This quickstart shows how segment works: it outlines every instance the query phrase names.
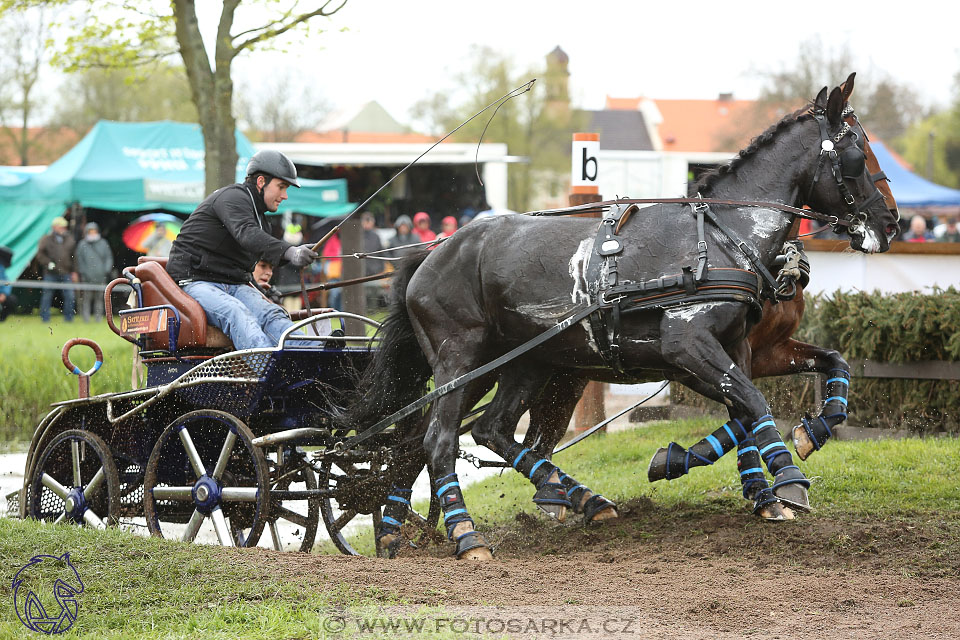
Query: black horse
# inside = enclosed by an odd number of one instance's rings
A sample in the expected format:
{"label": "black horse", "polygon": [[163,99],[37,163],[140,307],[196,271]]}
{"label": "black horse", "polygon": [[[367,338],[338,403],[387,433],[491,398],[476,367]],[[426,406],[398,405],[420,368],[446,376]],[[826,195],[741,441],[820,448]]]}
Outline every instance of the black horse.
{"label": "black horse", "polygon": [[[840,87],[822,91],[811,106],[781,119],[702,185],[701,196],[711,204],[653,206],[634,214],[613,237],[612,226],[587,219],[510,216],[487,219],[467,226],[435,250],[407,261],[393,282],[398,297],[384,326],[382,347],[364,377],[360,399],[347,419],[360,429],[415,400],[431,374],[438,389],[593,306],[602,307],[563,332],[489,374],[437,398],[431,406],[423,443],[449,536],[457,544],[457,557],[490,558],[488,545],[472,524],[455,472],[460,418],[495,380],[499,388],[490,406],[472,426],[472,436],[534,482],[536,503],[554,514],[573,506],[589,520],[615,513],[614,504],[568,477],[543,456],[513,439],[518,419],[546,393],[564,392],[556,374],[616,382],[672,379],[727,405],[731,420],[742,426],[741,474],[757,486],[758,501],[805,504],[807,483],[777,433],[766,400],[731,357],[758,318],[759,300],[800,206],[809,205],[814,211],[847,211],[835,224],[849,232],[852,248],[869,253],[886,251],[898,225],[866,171],[856,132],[843,121],[845,102]],[[422,460],[413,455],[387,504],[403,505]],[[400,513],[385,509],[382,534],[395,535]],[[775,479],[771,490],[761,468],[761,457]],[[775,203],[764,207],[737,205],[730,201]]]}

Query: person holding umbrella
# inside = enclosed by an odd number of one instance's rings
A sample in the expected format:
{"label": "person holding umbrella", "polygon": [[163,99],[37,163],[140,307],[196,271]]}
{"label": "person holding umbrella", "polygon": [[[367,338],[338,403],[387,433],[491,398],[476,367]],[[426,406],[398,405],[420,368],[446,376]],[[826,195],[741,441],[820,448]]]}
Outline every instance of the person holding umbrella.
{"label": "person holding umbrella", "polygon": [[223,331],[233,342],[237,349],[266,348],[276,346],[281,334],[293,324],[282,308],[267,299],[252,283],[252,272],[257,261],[262,259],[276,266],[286,262],[298,268],[309,266],[319,257],[308,244],[295,246],[270,234],[266,211],[275,212],[286,198],[289,186],[299,187],[296,169],[290,159],[278,151],[262,150],[253,155],[247,167],[245,181],[218,189],[208,196],[186,220],[172,246],[166,268],[171,277],[204,308],[209,323]]}

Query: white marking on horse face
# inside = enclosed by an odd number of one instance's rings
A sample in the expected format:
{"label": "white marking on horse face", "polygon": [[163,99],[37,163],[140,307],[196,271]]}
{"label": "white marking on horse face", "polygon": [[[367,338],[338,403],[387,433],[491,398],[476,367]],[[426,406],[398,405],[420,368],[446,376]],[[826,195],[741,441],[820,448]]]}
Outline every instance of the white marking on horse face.
{"label": "white marking on horse face", "polygon": [[574,285],[571,296],[571,300],[574,304],[578,304],[582,303],[589,304],[590,300],[588,285],[586,278],[586,273],[593,242],[593,238],[586,238],[580,242],[577,250],[570,260],[569,265],[569,273],[574,281]]}
{"label": "white marking on horse face", "polygon": [[701,314],[709,311],[723,303],[719,302],[707,302],[703,303],[693,304],[666,310],[664,313],[670,319],[677,319],[689,322]]}
{"label": "white marking on horse face", "polygon": [[854,235],[861,236],[861,248],[867,253],[875,253],[880,252],[881,244],[876,234],[872,229],[868,229],[864,224],[859,222],[849,228],[849,234]]}

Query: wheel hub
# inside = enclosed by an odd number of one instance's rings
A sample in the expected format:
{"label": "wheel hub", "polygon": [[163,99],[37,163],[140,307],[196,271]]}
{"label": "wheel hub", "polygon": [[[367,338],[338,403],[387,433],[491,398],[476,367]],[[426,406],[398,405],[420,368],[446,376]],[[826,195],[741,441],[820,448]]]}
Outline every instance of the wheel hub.
{"label": "wheel hub", "polygon": [[64,510],[67,516],[75,522],[82,522],[83,516],[88,507],[83,492],[79,487],[70,489],[64,502]]}
{"label": "wheel hub", "polygon": [[191,492],[192,498],[197,509],[200,513],[208,514],[215,508],[220,505],[221,497],[221,488],[218,482],[208,475],[203,475],[194,485]]}

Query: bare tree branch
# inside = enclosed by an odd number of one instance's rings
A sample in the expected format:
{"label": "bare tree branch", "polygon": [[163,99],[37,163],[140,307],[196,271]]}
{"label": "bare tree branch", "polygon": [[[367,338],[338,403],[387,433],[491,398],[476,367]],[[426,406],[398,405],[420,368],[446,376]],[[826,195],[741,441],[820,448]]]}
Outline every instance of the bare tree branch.
{"label": "bare tree branch", "polygon": [[347,0],[341,0],[337,7],[328,11],[327,9],[335,0],[327,0],[320,8],[312,12],[302,14],[291,21],[279,27],[264,30],[259,34],[245,40],[234,47],[234,56],[257,43],[274,38],[305,22],[314,17],[321,16],[329,16],[334,14],[345,6]]}

